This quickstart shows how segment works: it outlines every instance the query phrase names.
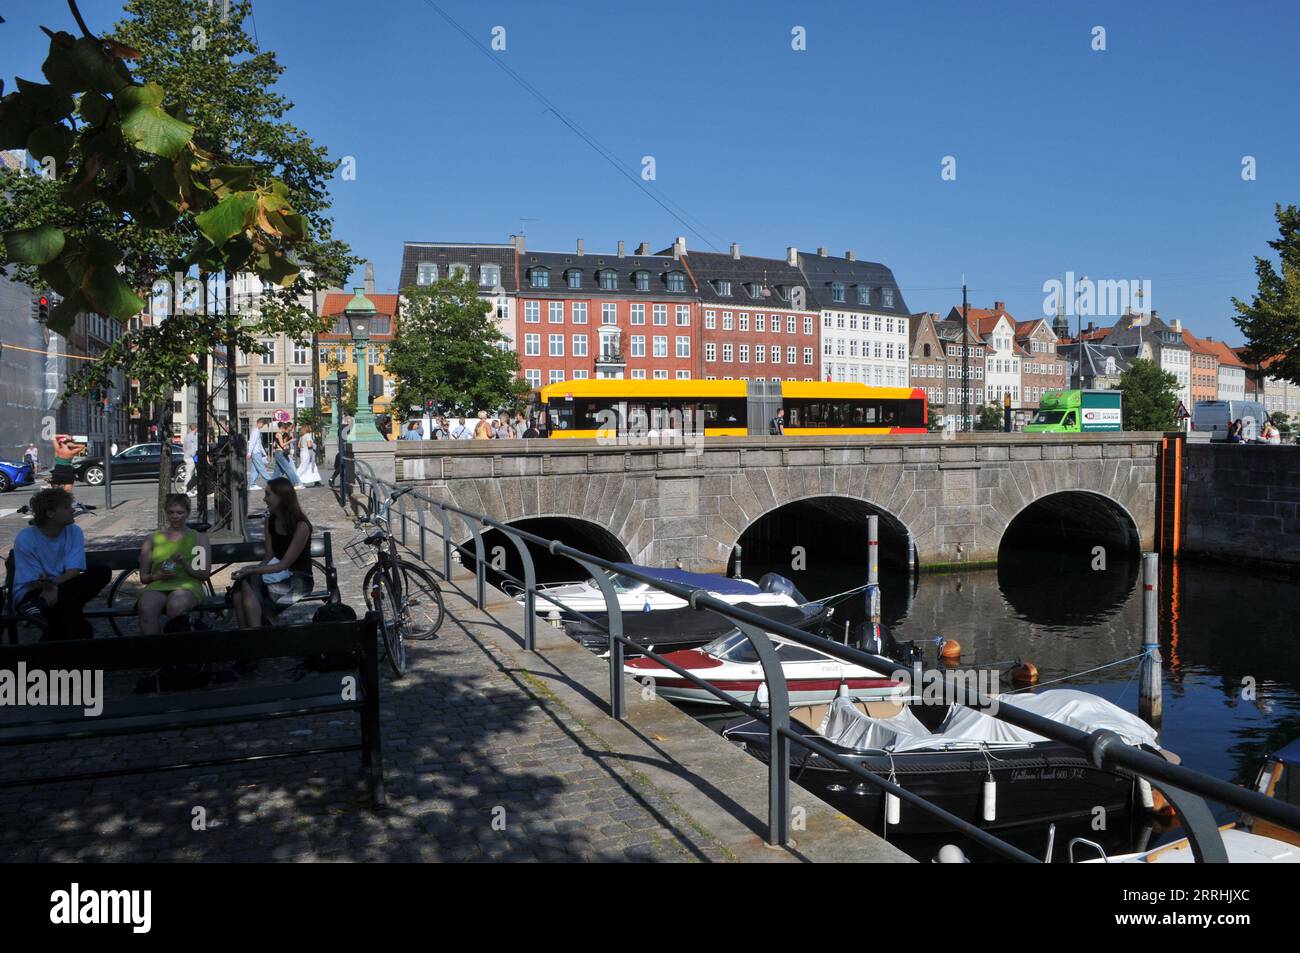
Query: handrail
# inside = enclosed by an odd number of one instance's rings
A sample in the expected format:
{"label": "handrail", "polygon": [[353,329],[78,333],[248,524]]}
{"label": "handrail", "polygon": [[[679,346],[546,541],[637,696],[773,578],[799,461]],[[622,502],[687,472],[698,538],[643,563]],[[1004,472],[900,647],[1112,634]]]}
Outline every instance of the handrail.
{"label": "handrail", "polygon": [[[659,578],[442,501],[434,500],[417,490],[409,494],[435,510],[440,516],[444,579],[451,579],[450,549],[470,557],[470,547],[452,541],[450,513],[458,515],[473,538],[477,605],[485,609],[486,568],[482,528],[497,529],[512,541],[524,565],[524,580],[494,567],[500,577],[523,587],[525,606],[524,648],[535,652],[536,598],[542,599],[608,632],[610,648],[610,715],[620,721],[625,717],[623,651],[628,645],[732,707],[769,726],[769,843],[777,847],[789,841],[789,743],[796,743],[863,780],[931,814],[979,844],[1017,861],[1039,863],[1038,859],[836,753],[823,742],[791,730],[786,682],[768,633],[892,676],[916,671],[893,660],[829,640],[721,600],[705,591]],[[1158,783],[1184,825],[1197,862],[1226,862],[1227,858],[1217,824],[1203,796],[1300,832],[1300,808],[1204,774],[1127,745],[1111,730],[1084,732],[1017,707],[1003,704],[975,689],[963,704],[1049,739],[1083,751],[1098,769],[1118,769]],[[622,611],[609,578],[617,572],[684,600],[692,609],[712,611],[735,623],[757,651],[770,698],[767,714],[734,698],[659,654],[636,644],[622,633]],[[537,587],[535,568],[527,542],[576,561],[590,572],[605,598],[607,623],[600,623],[568,607]],[[378,504],[377,489],[397,486],[378,477],[365,462],[351,458],[358,484],[367,483],[367,504]],[[423,560],[427,524],[420,509],[419,548]],[[404,528],[409,517],[403,508],[399,513]]]}

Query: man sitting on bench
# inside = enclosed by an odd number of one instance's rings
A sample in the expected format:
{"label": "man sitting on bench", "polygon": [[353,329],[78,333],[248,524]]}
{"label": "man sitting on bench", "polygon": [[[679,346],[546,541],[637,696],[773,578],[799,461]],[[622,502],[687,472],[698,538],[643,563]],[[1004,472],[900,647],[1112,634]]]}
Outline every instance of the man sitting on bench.
{"label": "man sitting on bench", "polygon": [[13,602],[17,614],[43,632],[42,640],[91,638],[94,632],[83,614],[84,606],[99,593],[109,581],[111,574],[107,567],[86,568],[84,537],[81,529],[74,524],[74,506],[72,496],[63,489],[51,488],[37,492],[29,502],[34,524],[18,532],[14,548],[15,572]]}

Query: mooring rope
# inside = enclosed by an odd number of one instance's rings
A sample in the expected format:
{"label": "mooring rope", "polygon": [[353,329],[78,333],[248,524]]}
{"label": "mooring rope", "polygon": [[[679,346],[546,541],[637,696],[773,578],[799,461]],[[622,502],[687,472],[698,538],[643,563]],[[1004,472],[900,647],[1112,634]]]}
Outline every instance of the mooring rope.
{"label": "mooring rope", "polygon": [[1138,653],[1140,654],[1108,663],[1086,670],[1021,688],[1009,691],[1002,694],[1012,694],[1026,691],[1089,674],[1130,662],[1143,658],[1146,653]]}

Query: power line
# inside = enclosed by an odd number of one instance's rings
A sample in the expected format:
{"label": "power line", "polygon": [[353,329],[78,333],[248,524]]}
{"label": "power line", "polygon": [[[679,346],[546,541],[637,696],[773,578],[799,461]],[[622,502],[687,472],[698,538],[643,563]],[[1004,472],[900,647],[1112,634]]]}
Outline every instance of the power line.
{"label": "power line", "polygon": [[423,1],[456,30],[473,46],[540,103],[562,123],[587,144],[620,174],[651,199],[680,224],[698,237],[716,252],[721,253],[721,248],[702,233],[701,229],[720,236],[666,196],[660,196],[627,170],[614,153],[583,129],[546,96],[506,63],[479,42],[463,27],[432,0]]}

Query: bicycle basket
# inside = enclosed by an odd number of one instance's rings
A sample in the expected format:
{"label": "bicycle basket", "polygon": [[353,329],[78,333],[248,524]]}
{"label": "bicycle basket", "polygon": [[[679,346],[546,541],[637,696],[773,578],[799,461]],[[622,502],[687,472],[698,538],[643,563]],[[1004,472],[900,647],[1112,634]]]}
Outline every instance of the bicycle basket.
{"label": "bicycle basket", "polygon": [[371,544],[367,542],[372,531],[361,533],[344,545],[344,552],[354,565],[364,568],[371,564],[375,560],[371,551]]}

